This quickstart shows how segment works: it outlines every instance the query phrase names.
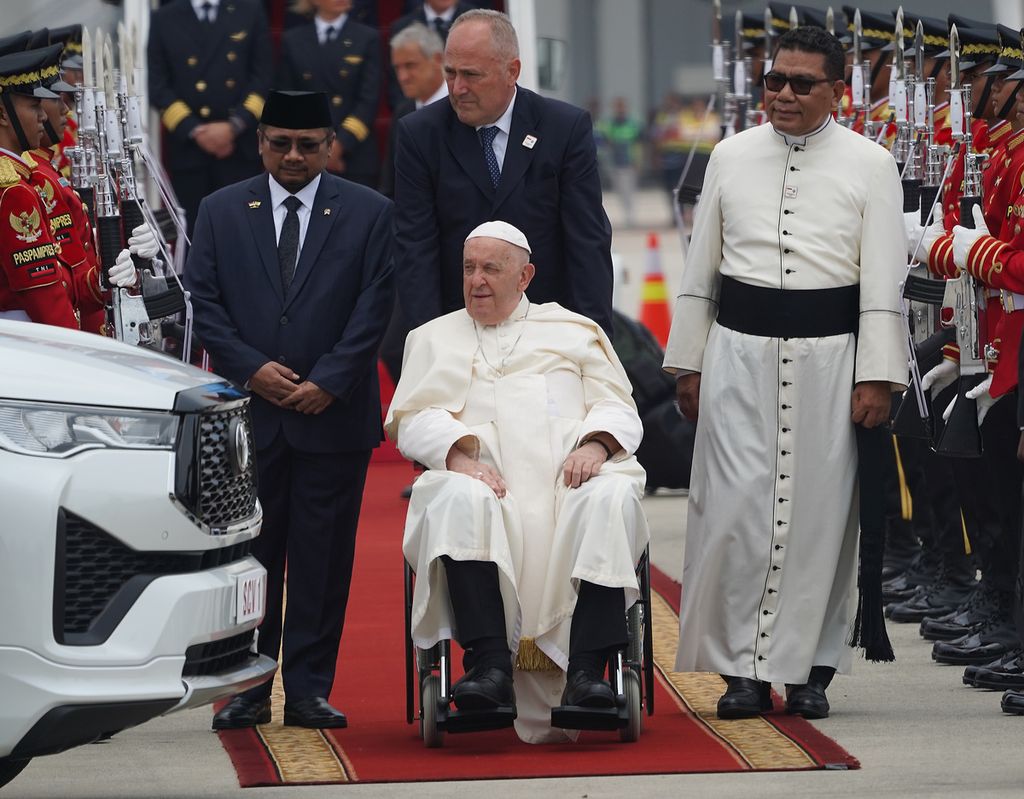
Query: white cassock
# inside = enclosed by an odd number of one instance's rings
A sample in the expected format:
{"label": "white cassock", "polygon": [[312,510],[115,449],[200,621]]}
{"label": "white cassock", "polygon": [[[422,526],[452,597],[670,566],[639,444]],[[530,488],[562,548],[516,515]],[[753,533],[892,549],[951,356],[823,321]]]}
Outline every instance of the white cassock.
{"label": "white cassock", "polygon": [[[858,511],[856,485],[857,456],[850,397],[856,381],[889,381],[896,390],[907,381],[908,359],[898,301],[898,284],[906,271],[901,185],[893,158],[885,149],[828,119],[821,129],[803,138],[784,137],[768,123],[723,141],[713,150],[698,207],[665,359],[668,372],[702,372],[684,559],[677,670],[708,671],[774,682],[805,683],[812,665],[849,671],[852,650],[847,643],[856,609]],[[762,288],[794,290],[859,286],[859,333],[812,338],[772,338],[741,333],[715,323],[722,275]]]}
{"label": "white cassock", "polygon": [[[625,591],[625,611],[639,598],[635,566],[650,537],[641,504],[646,475],[632,454],[642,439],[642,426],[631,397],[630,383],[606,336],[594,322],[554,304],[531,305],[525,296],[509,319],[495,326],[477,326],[465,310],[450,313],[413,330],[407,339],[401,377],[384,426],[404,456],[429,467],[415,482],[406,521],[403,552],[416,571],[411,633],[416,646],[424,649],[456,635],[442,558],[494,561],[498,567],[510,649],[516,656],[514,675],[518,714],[516,733],[527,743],[565,740],[575,736],[550,726],[550,708],[559,705],[568,659],[569,632],[580,579]],[[612,434],[624,449],[602,465],[600,473],[577,489],[565,488],[561,464],[582,439],[602,431]],[[454,444],[502,474],[509,492],[500,500],[482,481],[446,470],[445,457]]]}

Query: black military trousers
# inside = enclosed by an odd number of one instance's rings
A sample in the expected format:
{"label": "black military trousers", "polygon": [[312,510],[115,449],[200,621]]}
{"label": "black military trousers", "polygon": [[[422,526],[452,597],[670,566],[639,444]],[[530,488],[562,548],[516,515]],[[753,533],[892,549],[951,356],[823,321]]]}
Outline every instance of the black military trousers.
{"label": "black military trousers", "polygon": [[225,159],[218,159],[209,155],[201,166],[186,168],[175,168],[172,161],[169,169],[172,186],[180,204],[185,211],[189,236],[192,236],[200,202],[208,195],[221,188],[255,176],[263,170],[260,160],[235,154]]}
{"label": "black military trousers", "polygon": [[[452,608],[455,616],[459,645],[471,650],[478,641],[507,641],[502,598],[500,592],[497,567],[494,563],[481,561],[459,561],[443,556]],[[570,632],[570,657],[585,653],[602,653],[625,645],[629,639],[626,626],[624,590],[620,588],[611,588],[580,580],[578,599],[573,614]],[[472,658],[466,661],[466,668],[472,668],[473,662]]]}
{"label": "black military trousers", "polygon": [[[259,629],[258,650],[276,660],[281,649],[281,672],[286,697],[294,699],[315,696],[327,698],[332,687],[352,575],[356,533],[370,450],[350,453],[310,453],[293,449],[280,432],[270,446],[256,453],[259,481],[259,498],[265,514],[261,535],[255,539],[253,553],[268,571],[266,615]],[[253,699],[269,696],[270,682],[246,692]],[[287,611],[282,620],[286,570],[287,574]]]}
{"label": "black military trousers", "polygon": [[989,411],[981,428],[984,453],[981,459],[950,459],[955,473],[971,543],[978,555],[984,577],[996,591],[1013,592],[1018,570],[1021,515],[1021,485],[1024,469],[1016,457],[1017,438],[1015,394],[999,399]]}

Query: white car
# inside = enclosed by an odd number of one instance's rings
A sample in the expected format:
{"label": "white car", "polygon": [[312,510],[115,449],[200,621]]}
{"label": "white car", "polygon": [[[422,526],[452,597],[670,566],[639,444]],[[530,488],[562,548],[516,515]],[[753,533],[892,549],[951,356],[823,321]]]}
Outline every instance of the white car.
{"label": "white car", "polygon": [[265,606],[266,572],[250,552],[261,525],[247,396],[224,380],[161,355],[90,334],[37,324],[0,320],[0,786],[14,777],[32,757],[63,751],[173,711],[208,703],[269,679],[277,664],[255,653],[254,637]]}

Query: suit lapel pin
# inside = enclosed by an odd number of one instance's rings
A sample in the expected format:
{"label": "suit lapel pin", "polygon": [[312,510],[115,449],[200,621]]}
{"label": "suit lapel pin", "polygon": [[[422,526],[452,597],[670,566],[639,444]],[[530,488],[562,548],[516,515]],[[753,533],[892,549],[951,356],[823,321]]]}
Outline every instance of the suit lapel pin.
{"label": "suit lapel pin", "polygon": [[330,216],[331,214],[331,209],[329,208],[324,208],[323,211],[323,215],[326,216]]}
{"label": "suit lapel pin", "polygon": [[248,203],[249,208],[252,209],[256,209],[260,207],[261,205],[261,201],[257,200],[253,200]]}
{"label": "suit lapel pin", "polygon": [[528,149],[533,149],[538,140],[537,137],[531,134],[527,134],[523,140],[522,146]]}

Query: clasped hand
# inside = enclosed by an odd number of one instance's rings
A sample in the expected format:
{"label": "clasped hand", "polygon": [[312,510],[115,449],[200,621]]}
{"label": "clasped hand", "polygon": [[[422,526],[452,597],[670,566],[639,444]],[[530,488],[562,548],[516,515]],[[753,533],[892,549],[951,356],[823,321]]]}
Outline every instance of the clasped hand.
{"label": "clasped hand", "polygon": [[270,361],[261,366],[249,381],[252,391],[264,399],[278,407],[294,410],[307,415],[317,415],[324,411],[334,401],[334,397],[309,380],[299,382],[299,376],[286,366]]}

